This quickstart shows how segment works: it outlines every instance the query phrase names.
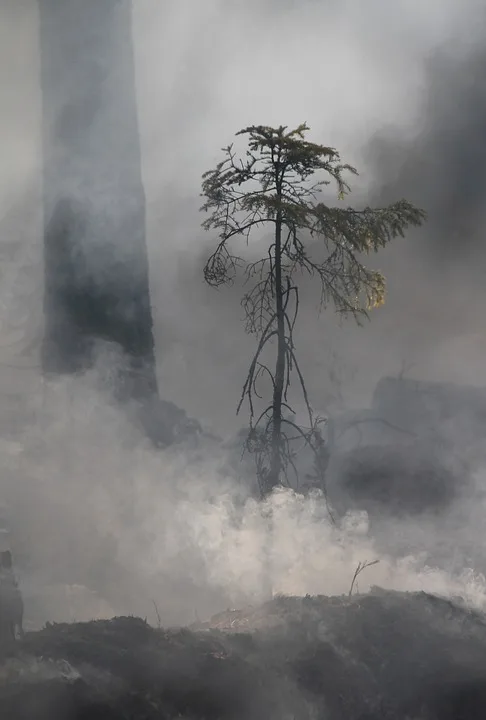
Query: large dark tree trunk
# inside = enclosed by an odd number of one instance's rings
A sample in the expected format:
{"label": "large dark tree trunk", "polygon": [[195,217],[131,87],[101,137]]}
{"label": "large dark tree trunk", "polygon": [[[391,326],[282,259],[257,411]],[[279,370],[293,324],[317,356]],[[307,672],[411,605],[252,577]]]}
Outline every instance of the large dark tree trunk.
{"label": "large dark tree trunk", "polygon": [[45,334],[43,348],[43,368],[46,375],[82,372],[92,366],[100,341],[114,344],[123,351],[124,360],[117,363],[116,394],[126,399],[142,399],[157,396],[157,388],[145,232],[145,202],[141,176],[141,164],[131,29],[131,0],[39,0],[40,9],[43,110],[45,240]]}

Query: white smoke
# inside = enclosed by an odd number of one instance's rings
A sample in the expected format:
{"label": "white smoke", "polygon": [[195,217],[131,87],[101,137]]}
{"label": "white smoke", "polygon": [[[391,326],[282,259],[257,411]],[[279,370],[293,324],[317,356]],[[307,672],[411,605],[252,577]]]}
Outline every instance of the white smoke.
{"label": "white smoke", "polygon": [[[466,537],[460,537],[455,524],[432,526],[395,523],[384,531],[396,544],[371,539],[366,516],[352,513],[336,524],[331,523],[325,499],[318,494],[308,497],[278,489],[264,504],[254,499],[225,470],[226,457],[219,443],[207,444],[192,450],[180,446],[156,452],[117,409],[101,396],[92,375],[48,386],[45,409],[38,412],[37,420],[3,459],[2,498],[7,504],[12,524],[14,554],[23,570],[21,580],[26,595],[27,619],[38,623],[48,619],[84,619],[82,608],[95,615],[137,614],[156,622],[154,603],[164,624],[191,622],[196,617],[204,618],[228,607],[263,601],[272,594],[347,594],[358,562],[380,560],[361,574],[354,590],[365,591],[372,585],[403,590],[421,590],[462,597],[472,606],[483,607],[486,600],[486,582],[474,560],[482,560],[481,552],[472,559],[467,554],[472,535],[479,541],[475,526]],[[443,561],[436,567],[429,560],[442,540],[462,555],[454,568]],[[83,592],[71,589],[75,585],[85,587]]]}
{"label": "white smoke", "polygon": [[[20,407],[20,428],[28,416],[31,424],[16,434],[17,454],[2,453],[2,493],[11,509],[17,556],[25,568],[25,587],[83,585],[100,594],[114,611],[153,617],[153,601],[158,605],[164,622],[183,622],[221,609],[227,604],[262,599],[263,587],[286,593],[347,593],[357,564],[364,560],[381,560],[359,576],[360,591],[372,584],[464,595],[479,606],[484,602],[484,581],[473,564],[452,576],[444,570],[427,568],[417,543],[397,561],[381,552],[364,532],[330,525],[324,501],[279,491],[269,501],[272,520],[262,515],[262,508],[221,472],[226,458],[215,445],[195,456],[181,449],[155,453],[101,393],[95,375],[45,387],[36,368],[42,315],[41,118],[37,3],[33,0],[5,0],[0,11],[0,125],[3,153],[0,165],[0,242],[10,261],[4,265],[0,290],[0,392],[15,394],[12,403],[2,402],[2,427],[7,432],[14,405]],[[235,131],[250,123],[295,124],[308,120],[316,140],[338,147],[346,161],[355,162],[364,172],[359,192],[369,190],[363,149],[375,134],[391,124],[407,139],[420,133],[422,102],[427,91],[425,62],[445,43],[458,57],[477,41],[479,5],[474,2],[385,2],[239,1],[143,0],[134,4],[134,34],[153,299],[156,316],[162,394],[222,428],[230,426],[251,346],[240,327],[238,301],[228,295],[209,298],[196,274],[204,246],[197,210],[200,174],[219,159],[218,149],[230,142]],[[378,375],[397,360],[393,352],[361,331],[350,330],[341,346],[348,362],[355,363],[361,374]],[[311,388],[325,397],[327,365],[323,326],[308,317],[301,337]],[[391,320],[382,333],[389,341],[403,310],[391,297]],[[470,528],[470,542],[480,543],[480,521]],[[429,526],[419,535],[424,549],[433,542]],[[24,287],[17,279],[33,267],[35,276]],[[409,274],[426,282],[413,262]]]}

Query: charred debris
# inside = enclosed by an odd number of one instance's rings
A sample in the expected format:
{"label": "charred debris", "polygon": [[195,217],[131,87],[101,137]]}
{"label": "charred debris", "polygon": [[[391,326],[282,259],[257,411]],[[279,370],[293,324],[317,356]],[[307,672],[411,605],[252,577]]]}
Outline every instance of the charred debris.
{"label": "charred debris", "polygon": [[244,719],[317,718],[324,720],[411,720],[478,720],[483,717],[486,698],[486,617],[460,604],[422,593],[405,594],[373,588],[369,594],[346,597],[278,597],[260,607],[223,613],[190,629],[156,630],[140,619],[129,617],[71,625],[50,625],[35,633],[28,633],[16,652],[2,667],[0,678],[0,716],[14,720],[58,720],[105,719],[158,720],[162,718],[240,718]]}

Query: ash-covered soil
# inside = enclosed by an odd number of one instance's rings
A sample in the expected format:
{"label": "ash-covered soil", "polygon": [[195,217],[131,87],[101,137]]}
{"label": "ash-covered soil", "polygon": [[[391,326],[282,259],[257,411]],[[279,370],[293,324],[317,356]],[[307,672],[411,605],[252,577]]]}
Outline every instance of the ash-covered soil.
{"label": "ash-covered soil", "polygon": [[458,604],[423,593],[405,594],[374,589],[370,594],[347,597],[281,597],[257,608],[221,613],[206,623],[186,629],[166,630],[152,628],[141,619],[125,617],[87,623],[50,625],[41,631],[27,634],[16,654],[0,669],[0,718],[11,720],[144,720],[166,719],[303,720],[483,720],[486,716],[486,616]]}

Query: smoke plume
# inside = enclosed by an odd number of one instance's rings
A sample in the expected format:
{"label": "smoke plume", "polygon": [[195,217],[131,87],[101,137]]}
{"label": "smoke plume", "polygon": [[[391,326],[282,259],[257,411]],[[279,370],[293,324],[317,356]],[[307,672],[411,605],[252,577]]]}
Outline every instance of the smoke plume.
{"label": "smoke plume", "polygon": [[[331,310],[319,315],[311,288],[303,288],[302,323],[298,338],[301,361],[316,408],[326,413],[332,400],[343,407],[365,407],[380,376],[403,370],[423,379],[467,380],[485,384],[482,329],[482,260],[485,92],[484,17],[477,2],[334,2],[255,0],[243,3],[214,0],[206,2],[142,0],[134,5],[134,39],[143,175],[146,197],[151,291],[155,325],[160,393],[223,434],[235,431],[245,420],[233,416],[253,342],[244,334],[237,292],[212,292],[202,284],[201,267],[212,239],[201,232],[199,209],[200,174],[213,165],[238,129],[252,123],[296,125],[306,119],[316,140],[334,146],[361,171],[350,201],[378,203],[406,197],[429,211],[425,229],[371,260],[384,269],[389,285],[388,303],[362,328],[338,322]],[[370,584],[462,594],[479,606],[484,602],[480,502],[465,501],[442,523],[433,519],[381,529],[386,537],[372,539],[359,514],[337,528],[330,524],[324,500],[280,491],[270,498],[272,522],[227,468],[227,459],[220,443],[155,452],[105,396],[99,380],[104,361],[85,376],[44,384],[38,366],[43,327],[42,302],[41,121],[38,12],[35,0],[7,0],[0,11],[0,129],[4,147],[0,169],[0,381],[4,471],[1,486],[15,538],[15,550],[34,622],[42,622],[48,609],[60,619],[72,601],[39,600],[40,588],[86,586],[106,603],[88,611],[82,602],[75,614],[137,613],[154,621],[154,602],[164,622],[186,622],[233,604],[262,600],[262,588],[288,593],[347,593],[357,562],[378,559],[360,578],[360,590]],[[458,539],[460,556],[453,569],[426,566],[441,543],[444,556]],[[397,530],[402,542],[394,557],[381,549]]]}

